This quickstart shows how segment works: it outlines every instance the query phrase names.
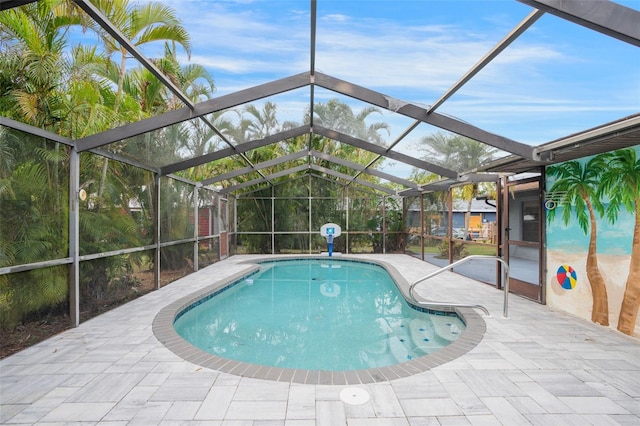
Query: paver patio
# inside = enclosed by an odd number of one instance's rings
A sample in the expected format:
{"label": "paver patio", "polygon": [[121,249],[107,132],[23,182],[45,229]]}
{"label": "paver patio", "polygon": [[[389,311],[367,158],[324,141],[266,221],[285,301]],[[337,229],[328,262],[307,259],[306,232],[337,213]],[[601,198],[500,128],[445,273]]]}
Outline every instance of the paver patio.
{"label": "paver patio", "polygon": [[[513,295],[509,297],[509,318],[502,318],[503,293],[490,286],[446,271],[418,289],[423,296],[436,300],[484,304],[493,315],[484,319],[488,331],[477,346],[455,360],[410,377],[355,386],[369,392],[369,402],[354,406],[341,400],[339,394],[347,386],[302,384],[241,377],[205,368],[183,360],[158,342],[151,329],[156,314],[166,305],[220,279],[237,274],[249,266],[242,262],[255,256],[235,256],[208,267],[7,358],[0,361],[0,424],[170,425],[177,424],[238,425],[356,425],[378,426],[389,425],[640,425],[640,340]],[[438,268],[406,255],[361,255],[352,257],[383,260],[393,266],[410,282]]]}

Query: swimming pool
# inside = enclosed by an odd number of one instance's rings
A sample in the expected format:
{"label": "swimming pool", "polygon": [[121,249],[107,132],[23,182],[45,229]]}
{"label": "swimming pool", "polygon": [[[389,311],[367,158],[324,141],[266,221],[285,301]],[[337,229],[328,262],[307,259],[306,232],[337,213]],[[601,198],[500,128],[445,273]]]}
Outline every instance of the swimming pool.
{"label": "swimming pool", "polygon": [[[464,320],[455,311],[425,313],[423,309],[410,306],[383,265],[347,259],[329,259],[325,258],[282,259],[275,262],[263,262],[253,270],[226,283],[174,303],[166,309],[163,321],[154,322],[154,332],[168,348],[201,365],[246,376],[310,383],[361,383],[393,379],[423,371],[462,354],[474,346],[467,335],[469,315],[479,318],[471,309],[464,313]],[[175,335],[165,327],[170,319]],[[390,271],[396,280],[401,276],[395,271]],[[187,340],[195,346],[186,345]]]}
{"label": "swimming pool", "polygon": [[178,314],[174,326],[179,335],[195,346],[209,353],[240,361],[277,367],[332,371],[340,371],[389,366],[429,354],[446,346],[459,337],[465,326],[457,314],[414,309],[406,302],[390,276],[381,266],[369,263],[338,260],[297,259],[262,263],[260,271],[217,294],[187,308]]}

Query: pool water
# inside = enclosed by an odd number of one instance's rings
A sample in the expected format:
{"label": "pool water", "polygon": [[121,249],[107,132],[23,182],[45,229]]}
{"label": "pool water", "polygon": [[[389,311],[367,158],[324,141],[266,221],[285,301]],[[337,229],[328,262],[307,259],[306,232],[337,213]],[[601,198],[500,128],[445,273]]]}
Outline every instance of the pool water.
{"label": "pool water", "polygon": [[427,313],[412,307],[408,304],[385,269],[377,265],[358,261],[309,259],[277,261],[262,263],[260,271],[240,281],[205,301],[194,304],[178,314],[174,323],[177,333],[196,347],[218,356],[248,363],[285,368],[336,371],[342,371],[389,366],[431,353],[455,341],[465,328],[464,323],[453,313]]}

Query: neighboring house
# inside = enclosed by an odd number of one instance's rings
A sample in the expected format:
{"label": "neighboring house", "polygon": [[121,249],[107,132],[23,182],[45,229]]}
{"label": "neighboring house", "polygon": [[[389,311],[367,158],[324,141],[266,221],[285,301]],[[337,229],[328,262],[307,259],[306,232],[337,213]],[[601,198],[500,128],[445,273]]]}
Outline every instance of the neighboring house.
{"label": "neighboring house", "polygon": [[[482,200],[472,199],[470,211],[468,201],[464,200],[454,200],[452,211],[452,220],[453,236],[456,238],[466,238],[465,225],[467,216],[469,216],[469,229],[474,239],[483,238],[488,238],[491,231],[491,227],[496,221],[496,213],[495,200]],[[429,210],[430,217],[425,222],[430,224],[430,235],[441,236],[445,236],[448,225],[448,211],[445,206],[434,210]],[[412,205],[407,210],[408,218],[406,222],[408,227],[412,229],[420,229],[420,205]]]}

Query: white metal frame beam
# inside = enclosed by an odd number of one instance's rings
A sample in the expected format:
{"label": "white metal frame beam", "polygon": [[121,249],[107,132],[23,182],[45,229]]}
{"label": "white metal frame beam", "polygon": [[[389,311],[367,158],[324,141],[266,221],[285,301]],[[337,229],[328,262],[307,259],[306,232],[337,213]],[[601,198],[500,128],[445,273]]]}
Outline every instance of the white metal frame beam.
{"label": "white metal frame beam", "polygon": [[145,133],[153,131],[208,114],[221,111],[245,104],[267,97],[304,87],[310,84],[309,72],[295,75],[215,98],[196,104],[194,110],[185,107],[150,118],[129,124],[77,140],[79,151],[84,151],[126,139]]}
{"label": "white metal frame beam", "polygon": [[606,0],[516,0],[520,2],[590,29],[631,44],[640,47],[640,11]]}
{"label": "white metal frame beam", "polygon": [[533,159],[533,147],[481,129],[457,119],[434,112],[428,113],[428,110],[408,102],[389,97],[374,91],[324,74],[316,73],[314,80],[314,84],[329,90],[363,101],[367,103],[423,122],[486,144],[510,153],[529,159]]}
{"label": "white metal frame beam", "polygon": [[458,175],[456,172],[411,156],[394,151],[389,151],[383,146],[378,145],[332,130],[319,126],[315,126],[313,132],[318,135],[322,136],[366,150],[404,163],[439,175],[455,179]]}

